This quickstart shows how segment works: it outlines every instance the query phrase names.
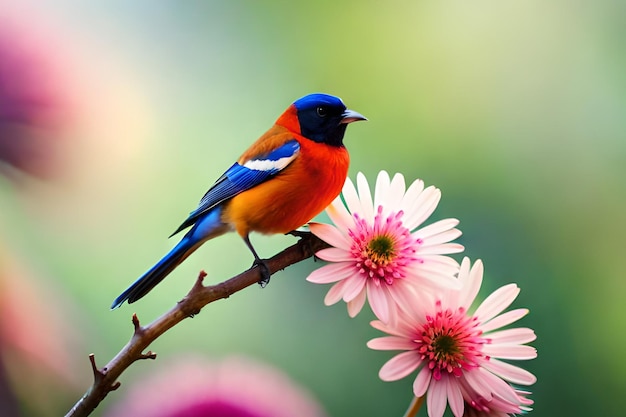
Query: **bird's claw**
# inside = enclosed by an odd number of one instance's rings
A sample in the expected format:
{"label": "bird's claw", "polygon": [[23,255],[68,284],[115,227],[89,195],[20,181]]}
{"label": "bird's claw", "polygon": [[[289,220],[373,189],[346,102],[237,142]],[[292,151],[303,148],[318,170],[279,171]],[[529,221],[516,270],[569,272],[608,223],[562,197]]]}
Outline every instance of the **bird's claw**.
{"label": "bird's claw", "polygon": [[287,235],[291,235],[295,237],[302,238],[304,238],[311,235],[311,232],[306,230],[297,230],[297,229],[286,233]]}
{"label": "bird's claw", "polygon": [[256,259],[253,263],[253,267],[258,265],[261,276],[261,278],[258,282],[258,283],[263,289],[270,281],[270,279],[271,275],[269,267],[265,261],[261,259]]}

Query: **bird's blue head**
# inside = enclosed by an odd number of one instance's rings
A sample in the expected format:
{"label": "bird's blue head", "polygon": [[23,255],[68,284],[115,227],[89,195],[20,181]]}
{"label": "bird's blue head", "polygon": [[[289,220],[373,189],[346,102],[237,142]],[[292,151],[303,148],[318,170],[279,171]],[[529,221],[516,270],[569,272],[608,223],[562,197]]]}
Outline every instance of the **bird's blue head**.
{"label": "bird's blue head", "polygon": [[360,120],[367,120],[364,116],[354,111],[347,109],[342,100],[337,97],[320,93],[314,93],[303,97],[295,101],[293,104],[297,111],[297,115],[301,134],[305,137],[316,142],[323,143],[334,146],[343,146],[343,137],[348,124]]}

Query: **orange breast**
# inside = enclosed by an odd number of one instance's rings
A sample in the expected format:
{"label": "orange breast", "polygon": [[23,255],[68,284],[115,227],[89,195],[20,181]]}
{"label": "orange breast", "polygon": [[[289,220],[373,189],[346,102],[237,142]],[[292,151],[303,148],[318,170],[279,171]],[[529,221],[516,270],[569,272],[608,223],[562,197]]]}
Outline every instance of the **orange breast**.
{"label": "orange breast", "polygon": [[267,234],[286,233],[301,226],[325,209],[336,196],[340,193],[348,172],[349,156],[346,149],[313,142],[295,135],[301,147],[299,156],[286,168],[273,178],[234,197],[225,208],[222,221],[232,224],[240,235],[244,236],[253,231]]}

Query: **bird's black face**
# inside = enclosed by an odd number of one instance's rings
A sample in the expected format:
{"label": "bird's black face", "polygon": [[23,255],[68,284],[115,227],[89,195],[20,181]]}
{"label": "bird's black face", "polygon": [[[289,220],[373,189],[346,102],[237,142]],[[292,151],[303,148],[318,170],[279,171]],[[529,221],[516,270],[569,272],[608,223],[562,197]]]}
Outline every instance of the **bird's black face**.
{"label": "bird's black face", "polygon": [[339,147],[343,145],[343,138],[347,125],[353,121],[366,120],[363,116],[356,112],[347,109],[343,102],[339,98],[324,94],[317,93],[308,95],[297,100],[294,104],[297,110],[297,114],[301,132],[303,136],[313,141]]}

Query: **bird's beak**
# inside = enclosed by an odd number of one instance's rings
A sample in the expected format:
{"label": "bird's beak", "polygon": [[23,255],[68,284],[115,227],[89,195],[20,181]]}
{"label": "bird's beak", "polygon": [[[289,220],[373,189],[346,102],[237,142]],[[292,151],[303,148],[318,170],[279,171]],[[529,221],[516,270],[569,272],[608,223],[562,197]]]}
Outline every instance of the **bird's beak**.
{"label": "bird's beak", "polygon": [[355,111],[347,109],[342,115],[342,118],[340,122],[342,124],[348,124],[357,121],[365,121],[368,119],[356,111]]}

